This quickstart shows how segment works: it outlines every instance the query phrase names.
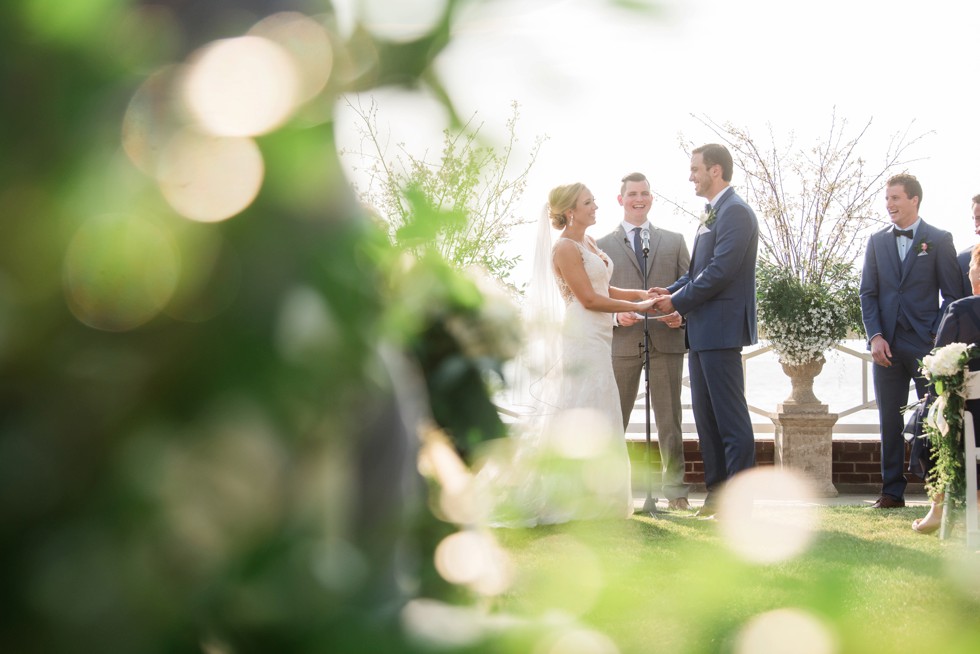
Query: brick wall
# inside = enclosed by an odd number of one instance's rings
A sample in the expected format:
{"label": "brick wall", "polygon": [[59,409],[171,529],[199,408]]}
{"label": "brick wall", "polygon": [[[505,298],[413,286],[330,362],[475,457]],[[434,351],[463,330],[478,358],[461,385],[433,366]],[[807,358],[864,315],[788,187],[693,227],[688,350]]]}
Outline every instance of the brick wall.
{"label": "brick wall", "polygon": [[[880,491],[881,482],[880,465],[880,440],[834,440],[832,447],[832,482],[839,491],[845,493],[876,493]],[[684,440],[685,464],[685,481],[698,490],[704,490],[704,471],[698,442],[694,440]],[[773,465],[775,453],[773,440],[756,439],[756,455],[757,465]],[[646,459],[646,442],[641,440],[632,440],[627,442],[631,458],[641,471]],[[652,441],[650,455],[655,470],[659,470],[659,451],[657,441]],[[908,474],[909,483],[908,492],[923,492],[922,481]],[[906,468],[908,461],[908,450],[906,456]]]}

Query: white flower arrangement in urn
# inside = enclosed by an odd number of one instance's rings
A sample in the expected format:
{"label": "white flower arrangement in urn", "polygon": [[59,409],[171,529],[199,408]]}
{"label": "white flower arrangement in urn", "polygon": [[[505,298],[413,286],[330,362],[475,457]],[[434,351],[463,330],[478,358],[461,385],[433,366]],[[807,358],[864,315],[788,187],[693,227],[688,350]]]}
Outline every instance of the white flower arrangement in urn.
{"label": "white flower arrangement in urn", "polygon": [[757,278],[759,319],[763,326],[763,335],[772,345],[781,363],[788,366],[801,366],[822,358],[823,353],[842,341],[851,329],[857,329],[860,324],[860,309],[856,292],[856,278],[846,270],[832,284],[824,285],[800,281],[790,270],[765,263],[760,265]]}

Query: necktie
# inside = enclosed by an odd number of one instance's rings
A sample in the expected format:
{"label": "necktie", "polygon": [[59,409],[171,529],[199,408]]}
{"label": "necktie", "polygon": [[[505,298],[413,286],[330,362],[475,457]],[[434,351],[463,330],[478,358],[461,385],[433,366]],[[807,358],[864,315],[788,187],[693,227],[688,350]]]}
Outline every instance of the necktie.
{"label": "necktie", "polygon": [[633,247],[638,265],[641,271],[644,270],[644,260],[641,241],[641,227],[633,227]]}
{"label": "necktie", "polygon": [[907,238],[912,239],[914,234],[913,230],[909,229],[907,230],[893,229],[893,232],[896,238],[900,236],[904,236]]}

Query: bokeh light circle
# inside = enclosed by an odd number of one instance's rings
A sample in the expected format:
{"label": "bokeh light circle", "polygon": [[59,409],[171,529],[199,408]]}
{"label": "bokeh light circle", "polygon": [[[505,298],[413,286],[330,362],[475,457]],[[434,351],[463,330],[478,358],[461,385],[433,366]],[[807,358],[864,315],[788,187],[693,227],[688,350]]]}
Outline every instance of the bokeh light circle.
{"label": "bokeh light circle", "polygon": [[787,560],[804,552],[815,538],[818,520],[816,498],[811,482],[801,473],[791,469],[766,466],[751,469],[740,473],[727,483],[722,493],[719,508],[721,533],[726,544],[732,551],[745,560],[756,563],[774,563]]}
{"label": "bokeh light circle", "polygon": [[484,627],[481,616],[471,607],[453,606],[433,599],[418,598],[408,601],[400,613],[401,624],[409,638],[422,646],[422,651],[446,651],[471,645],[484,636]]}
{"label": "bokeh light circle", "polygon": [[123,118],[121,131],[122,147],[130,161],[145,174],[154,176],[164,147],[179,128],[171,90],[176,73],[174,67],[166,67],[150,75],[139,87],[131,99]]}
{"label": "bokeh light circle", "polygon": [[549,637],[534,648],[533,654],[619,654],[620,650],[611,638],[597,631],[583,628],[573,628],[565,630],[555,637]]}
{"label": "bokeh light circle", "polygon": [[260,21],[249,31],[249,35],[261,37],[277,44],[292,57],[297,78],[297,98],[301,103],[309,100],[321,92],[326,85],[333,67],[333,51],[329,35],[325,28],[313,19],[298,12],[279,12]]}
{"label": "bokeh light circle", "polygon": [[293,58],[279,45],[265,38],[253,35],[214,42],[201,50],[193,59],[182,85],[183,97],[191,112],[204,130],[220,136],[252,136],[265,133],[277,127],[290,115],[297,103],[299,81]]}
{"label": "bokeh light circle", "polygon": [[451,583],[465,585],[485,596],[498,595],[508,589],[512,578],[510,561],[491,536],[485,532],[461,531],[448,536],[440,542],[435,551],[435,566],[440,575]]}
{"label": "bokeh light circle", "polygon": [[81,226],[71,239],[64,262],[63,288],[69,308],[78,320],[91,327],[107,331],[127,331],[146,323],[161,312],[174,293],[179,275],[179,254],[170,234],[162,228],[146,220],[124,216],[105,216],[91,219]]}
{"label": "bokeh light circle", "polygon": [[839,650],[835,637],[823,623],[810,613],[797,609],[786,608],[770,611],[756,616],[745,625],[737,636],[734,650],[735,654],[833,654]]}
{"label": "bokeh light circle", "polygon": [[398,42],[405,42],[417,39],[431,32],[436,26],[446,9],[447,0],[400,0],[396,3],[385,0],[362,0],[360,7],[362,14],[362,21],[369,32],[383,39]]}
{"label": "bokeh light circle", "polygon": [[559,414],[549,429],[548,442],[554,450],[562,456],[571,459],[592,459],[601,455],[608,447],[613,438],[614,428],[603,414],[591,409],[570,409]]}
{"label": "bokeh light circle", "polygon": [[980,603],[980,552],[971,548],[951,547],[946,554],[943,567],[946,577],[951,581],[951,587],[958,591],[966,598],[975,603]]}
{"label": "bokeh light circle", "polygon": [[257,145],[249,139],[215,137],[187,129],[175,134],[162,153],[157,179],[160,189],[170,206],[183,216],[201,222],[214,222],[226,219],[246,209],[258,194],[264,175],[264,163]]}

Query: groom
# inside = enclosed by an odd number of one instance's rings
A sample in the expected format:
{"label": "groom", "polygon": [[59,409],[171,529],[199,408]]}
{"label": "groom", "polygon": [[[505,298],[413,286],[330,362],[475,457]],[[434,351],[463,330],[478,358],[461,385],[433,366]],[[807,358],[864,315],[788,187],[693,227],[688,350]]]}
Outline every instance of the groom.
{"label": "groom", "polygon": [[[698,516],[709,517],[717,513],[718,491],[726,481],[739,472],[755,465],[754,435],[744,391],[741,348],[757,342],[755,280],[758,243],[758,223],[754,212],[729,186],[733,172],[733,158],[723,145],[709,144],[695,149],[692,154],[689,180],[694,183],[696,194],[708,200],[694,244],[689,271],[668,287],[652,289],[661,294],[654,307],[667,315],[678,311],[686,322],[693,410],[704,466],[707,496]],[[676,322],[668,315],[661,319],[670,327]]]}

